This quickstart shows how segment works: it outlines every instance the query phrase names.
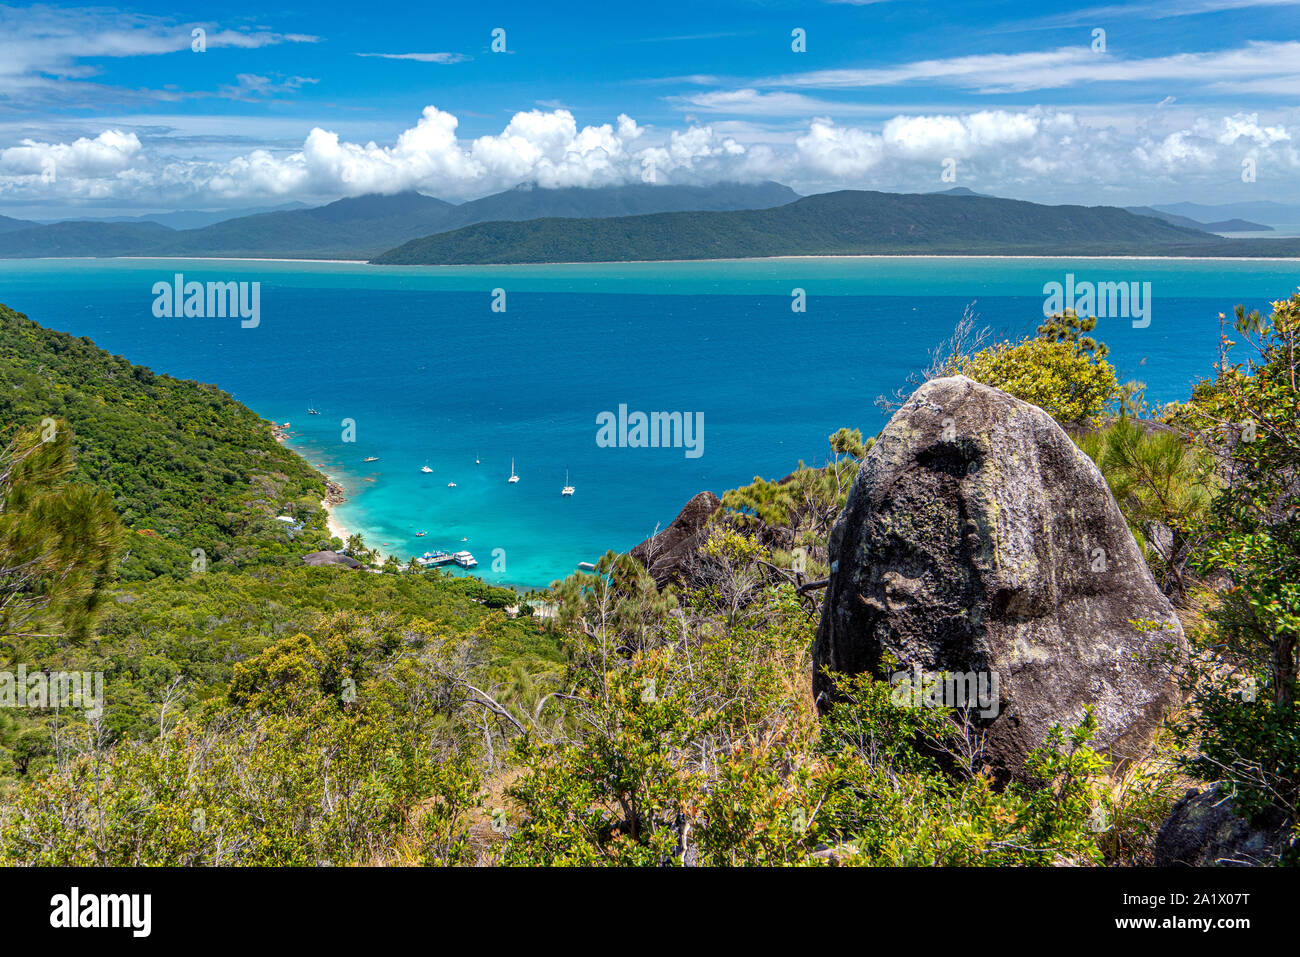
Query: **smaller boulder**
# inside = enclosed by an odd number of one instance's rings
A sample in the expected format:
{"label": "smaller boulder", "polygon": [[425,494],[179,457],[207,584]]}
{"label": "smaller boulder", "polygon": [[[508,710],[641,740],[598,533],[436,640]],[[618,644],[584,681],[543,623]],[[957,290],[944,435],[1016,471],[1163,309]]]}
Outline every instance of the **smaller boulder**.
{"label": "smaller boulder", "polygon": [[696,550],[703,540],[704,531],[710,519],[721,505],[720,499],[710,491],[703,491],[692,498],[669,526],[633,548],[629,554],[643,563],[660,588],[672,582],[681,582]]}
{"label": "smaller boulder", "polygon": [[1192,789],[1176,804],[1158,834],[1154,848],[1155,864],[1162,867],[1179,866],[1205,867],[1210,866],[1248,866],[1275,865],[1293,840],[1282,814],[1266,811],[1259,820],[1251,821],[1241,816],[1234,807],[1230,797],[1217,785],[1202,791]]}

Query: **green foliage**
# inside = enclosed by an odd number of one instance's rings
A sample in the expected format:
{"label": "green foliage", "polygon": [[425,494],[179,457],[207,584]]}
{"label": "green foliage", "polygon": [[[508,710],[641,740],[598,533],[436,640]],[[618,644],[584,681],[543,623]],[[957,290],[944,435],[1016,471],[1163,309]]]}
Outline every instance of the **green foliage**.
{"label": "green foliage", "polygon": [[[1184,571],[1192,550],[1199,544],[1201,524],[1217,491],[1213,458],[1202,449],[1172,430],[1148,430],[1123,415],[1107,428],[1075,438],[1076,443],[1096,462],[1156,577],[1168,591],[1184,598],[1189,590]],[[1170,542],[1156,546],[1148,538],[1156,525],[1170,529]]]}
{"label": "green foliage", "polygon": [[1193,707],[1183,727],[1184,741],[1200,749],[1190,760],[1190,769],[1204,779],[1228,781],[1240,807],[1253,812],[1271,804],[1294,820],[1300,785],[1300,712],[1297,706],[1297,647],[1300,642],[1300,395],[1300,294],[1274,303],[1271,318],[1237,309],[1235,329],[1255,347],[1256,356],[1243,365],[1221,365],[1214,381],[1200,383],[1181,417],[1209,453],[1220,457],[1227,486],[1216,500],[1204,525],[1204,543],[1197,553],[1196,566],[1206,573],[1222,570],[1231,576],[1231,584],[1209,615],[1209,626],[1200,643],[1237,663],[1236,687],[1217,676],[1192,675]]}
{"label": "green foliage", "polygon": [[1041,408],[1061,423],[1094,421],[1116,402],[1121,393],[1114,369],[1105,359],[1106,347],[1080,334],[1092,329],[1096,319],[1084,320],[1068,314],[1054,317],[1041,327],[1039,336],[1022,340],[1014,344],[1004,341],[969,355],[954,356],[946,371],[950,374],[959,373],[1004,391]]}
{"label": "green foliage", "polygon": [[[302,459],[273,440],[269,424],[217,388],[159,375],[95,347],[89,340],[46,330],[6,307],[0,309],[0,420],[36,429],[46,417],[63,420],[76,438],[75,480],[108,492],[123,524],[130,530],[119,574],[127,580],[188,573],[192,549],[203,548],[209,567],[241,567],[265,561],[291,563],[329,539],[320,503],[325,493],[323,478]],[[274,518],[287,513],[305,525],[296,537]]]}
{"label": "green foliage", "polygon": [[0,862],[43,865],[152,866],[239,864],[284,866],[379,863],[399,852],[397,863],[464,863],[470,860],[469,827],[481,794],[467,743],[440,735],[437,729],[457,704],[437,660],[444,647],[362,676],[349,693],[336,686],[341,668],[360,665],[348,654],[364,651],[368,636],[355,620],[338,620],[325,648],[303,635],[280,643],[239,670],[237,695],[242,706],[183,719],[151,743],[124,743],[105,752],[96,747],[60,766],[36,787],[24,788],[0,814]]}
{"label": "green foliage", "polygon": [[43,631],[50,633],[42,637],[82,639],[86,636],[98,610],[103,586],[112,578],[122,533],[107,495],[86,485],[68,481],[75,467],[70,434],[65,423],[48,418],[41,430],[19,430],[7,447],[0,449],[0,663]]}

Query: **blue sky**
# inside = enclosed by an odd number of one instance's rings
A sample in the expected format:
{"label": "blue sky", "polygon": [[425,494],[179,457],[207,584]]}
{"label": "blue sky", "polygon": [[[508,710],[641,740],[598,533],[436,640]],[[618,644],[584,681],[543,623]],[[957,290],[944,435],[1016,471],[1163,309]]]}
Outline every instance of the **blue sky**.
{"label": "blue sky", "polygon": [[[1098,203],[1300,201],[1300,0],[1148,0],[1110,5],[1033,2],[948,2],[496,3],[357,6],[326,1],[298,6],[136,4],[118,9],[59,4],[0,6],[0,213],[33,216],[260,206],[409,188],[459,201],[528,181],[551,185],[775,179],[806,193],[845,187],[916,191],[958,185],[1037,201]],[[491,50],[497,28],[505,31],[505,53]],[[194,29],[204,30],[205,51],[192,50]],[[806,50],[793,50],[795,29],[804,31]]]}

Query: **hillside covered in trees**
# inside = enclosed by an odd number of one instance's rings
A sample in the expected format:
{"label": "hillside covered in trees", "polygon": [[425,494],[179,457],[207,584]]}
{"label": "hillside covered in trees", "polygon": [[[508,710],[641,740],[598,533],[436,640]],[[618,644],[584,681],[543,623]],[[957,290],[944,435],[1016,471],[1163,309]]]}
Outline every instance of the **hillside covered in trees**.
{"label": "hillside covered in trees", "polygon": [[[1253,864],[1293,861],[1300,768],[1295,668],[1300,628],[1300,471],[1299,295],[1275,303],[1271,315],[1237,313],[1243,349],[1178,405],[1148,410],[1139,383],[1119,383],[1088,318],[1058,315],[1027,339],[986,344],[959,334],[914,383],[962,375],[1006,402],[1030,402],[1055,436],[1063,426],[1091,460],[1151,585],[1176,610],[1191,653],[1170,660],[1182,704],[1122,762],[1095,741],[1101,723],[1092,712],[1046,730],[1011,779],[990,772],[969,710],[908,704],[883,672],[823,672],[832,694],[814,699],[813,642],[853,481],[878,441],[846,427],[830,437],[832,463],[733,490],[671,549],[673,567],[660,577],[631,555],[613,555],[527,599],[482,584],[385,564],[369,573],[283,561],[246,516],[250,489],[271,478],[302,497],[319,494],[310,470],[298,472],[255,439],[266,425],[219,393],[142,371],[8,313],[5,331],[7,445],[0,471],[0,672],[18,665],[105,673],[104,707],[83,714],[38,707],[0,713],[0,862],[26,864],[1129,865],[1249,852]],[[151,527],[210,497],[202,522],[223,521],[241,557],[205,571],[117,574],[130,528]],[[971,451],[959,438],[936,439],[932,472],[941,483],[974,473],[952,457]],[[1197,843],[1190,807],[1245,839],[1232,847]],[[186,461],[149,497],[132,470],[164,469],[155,448]],[[228,454],[265,451],[211,485],[217,443]],[[1203,786],[1214,807],[1180,802],[1189,785]],[[907,613],[906,583],[893,578],[888,598]],[[60,424],[49,442],[40,431],[48,416]],[[655,542],[639,551],[658,570]],[[118,400],[97,409],[101,388]]]}
{"label": "hillside covered in trees", "polygon": [[107,492],[129,534],[120,573],[126,580],[189,572],[192,549],[201,548],[213,566],[250,564],[273,557],[297,559],[300,547],[275,518],[286,514],[302,522],[307,539],[326,537],[321,501],[325,494],[325,478],[275,440],[268,423],[215,386],[177,380],[111,355],[87,340],[48,330],[0,304],[0,425],[0,441],[9,442],[18,426],[71,430],[76,451],[74,478]]}
{"label": "hillside covered in trees", "polygon": [[435,264],[488,264],[713,259],[793,256],[886,254],[1037,255],[1290,256],[1300,251],[1300,240],[1227,240],[1114,207],[1054,206],[969,194],[908,194],[845,190],[806,197],[771,209],[712,212],[679,212],[594,219],[538,219],[525,222],[489,222],[410,241],[375,258],[374,263],[396,265]]}

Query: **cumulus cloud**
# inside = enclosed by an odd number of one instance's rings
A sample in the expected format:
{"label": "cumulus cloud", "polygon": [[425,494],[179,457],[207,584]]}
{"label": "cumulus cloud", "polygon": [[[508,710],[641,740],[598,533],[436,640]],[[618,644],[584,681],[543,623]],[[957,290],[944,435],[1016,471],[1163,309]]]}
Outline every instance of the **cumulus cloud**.
{"label": "cumulus cloud", "polygon": [[[943,187],[940,171],[956,159],[959,184],[1025,198],[1076,200],[1102,189],[1114,197],[1129,189],[1132,202],[1149,202],[1152,186],[1174,184],[1186,190],[1233,180],[1245,156],[1255,160],[1262,174],[1295,180],[1300,160],[1291,132],[1282,119],[1250,113],[1195,117],[1152,108],[1140,123],[1115,125],[1068,111],[1047,108],[897,115],[871,126],[837,122],[823,115],[793,128],[766,133],[762,127],[730,123],[674,128],[643,127],[625,113],[608,123],[581,125],[567,108],[533,109],[516,113],[499,132],[463,138],[457,116],[430,105],[415,124],[388,143],[361,142],[320,126],[312,129],[297,149],[254,149],[229,158],[187,160],[161,153],[133,132],[115,129],[67,143],[25,141],[0,152],[0,196],[10,200],[100,196],[191,203],[283,198],[308,200],[413,190],[450,199],[465,199],[532,181],[543,187],[600,186],[634,182],[691,183],[777,179],[804,191],[844,188],[929,190]],[[50,161],[60,170],[57,183],[40,176]],[[266,89],[259,78],[245,82],[250,89]]]}
{"label": "cumulus cloud", "polygon": [[93,139],[79,138],[75,142],[55,144],[26,139],[20,145],[0,151],[0,173],[16,176],[36,176],[47,180],[53,177],[92,179],[102,178],[127,170],[141,149],[141,144],[135,133],[126,133],[116,130],[107,130]]}

